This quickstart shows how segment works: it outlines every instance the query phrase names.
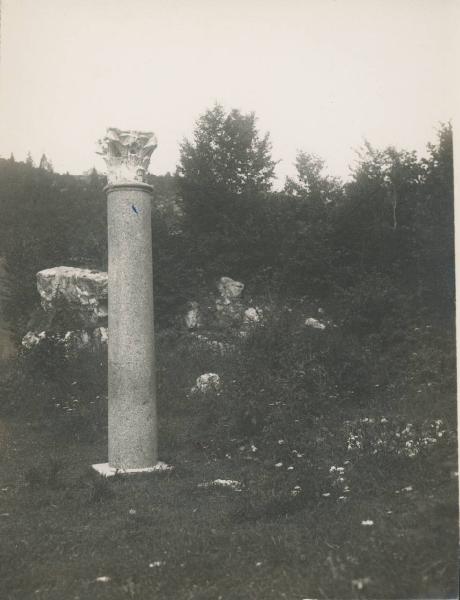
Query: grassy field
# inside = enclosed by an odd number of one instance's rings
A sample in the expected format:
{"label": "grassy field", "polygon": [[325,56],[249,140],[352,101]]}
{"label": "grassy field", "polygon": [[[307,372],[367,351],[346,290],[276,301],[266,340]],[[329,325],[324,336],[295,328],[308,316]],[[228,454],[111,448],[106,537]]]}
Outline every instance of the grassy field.
{"label": "grassy field", "polygon": [[[246,355],[223,358],[170,340],[159,358],[160,458],[176,467],[171,473],[105,480],[90,470],[90,464],[106,461],[106,397],[71,380],[74,373],[57,389],[40,383],[35,373],[27,385],[31,398],[22,397],[22,409],[5,404],[1,421],[0,524],[0,597],[6,600],[137,599],[180,600],[301,600],[307,598],[452,598],[457,596],[458,484],[456,442],[455,399],[433,385],[409,387],[404,405],[396,402],[401,390],[376,388],[375,397],[363,404],[336,403],[337,410],[321,410],[311,401],[298,405],[299,390],[281,379],[277,386],[260,367],[254,386],[265,380],[269,395],[262,386],[256,405],[270,416],[259,429],[254,424],[255,409],[238,414],[237,395],[248,391],[243,404],[254,405],[254,392],[241,370],[256,346]],[[223,373],[223,390],[195,396],[188,392],[205,365]],[[210,484],[217,479],[236,481],[234,488]]]}

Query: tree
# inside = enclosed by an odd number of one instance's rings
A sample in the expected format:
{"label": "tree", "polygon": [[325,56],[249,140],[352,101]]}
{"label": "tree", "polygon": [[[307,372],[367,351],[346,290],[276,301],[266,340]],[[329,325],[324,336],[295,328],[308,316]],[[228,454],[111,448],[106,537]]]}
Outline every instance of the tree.
{"label": "tree", "polygon": [[30,151],[27,154],[26,161],[26,165],[30,167],[34,167],[35,166],[33,158]]}
{"label": "tree", "polygon": [[428,157],[422,160],[423,174],[421,178],[421,200],[418,205],[416,214],[417,238],[417,260],[418,268],[423,284],[421,292],[423,304],[431,307],[434,313],[442,320],[453,318],[455,313],[455,260],[454,199],[453,148],[452,123],[442,124],[438,132],[437,144],[428,144]]}
{"label": "tree", "polygon": [[53,168],[52,163],[46,156],[47,155],[43,154],[40,160],[39,167],[41,169],[49,172],[53,172]]}
{"label": "tree", "polygon": [[42,154],[42,156],[40,160],[40,164],[38,168],[43,170],[44,171],[48,171],[48,173],[52,173],[53,171],[53,164],[46,156],[46,154]]}
{"label": "tree", "polygon": [[185,139],[180,148],[180,163],[178,169],[179,176],[189,184],[235,193],[266,191],[270,189],[276,163],[271,159],[271,145],[268,132],[261,139],[256,128],[256,118],[254,113],[242,114],[239,110],[233,109],[227,115],[222,105],[216,104],[213,108],[205,112],[197,121],[192,141]]}
{"label": "tree", "polygon": [[197,120],[192,140],[185,139],[180,148],[180,161],[177,171],[180,195],[184,212],[184,233],[189,239],[191,268],[205,268],[210,277],[218,274],[221,270],[231,270],[234,276],[244,276],[244,262],[251,254],[256,236],[254,228],[257,224],[257,216],[260,205],[260,197],[270,191],[276,162],[271,158],[271,145],[268,133],[260,137],[256,125],[255,113],[244,114],[234,109],[227,113],[222,106],[216,105]]}
{"label": "tree", "polygon": [[324,173],[325,161],[316,155],[300,151],[297,155],[295,164],[296,170],[296,175],[295,179],[287,177],[285,185],[285,192],[295,197],[303,198],[311,203],[317,203],[322,205],[326,205],[337,201],[341,194],[342,186],[341,182],[338,178],[329,176]]}

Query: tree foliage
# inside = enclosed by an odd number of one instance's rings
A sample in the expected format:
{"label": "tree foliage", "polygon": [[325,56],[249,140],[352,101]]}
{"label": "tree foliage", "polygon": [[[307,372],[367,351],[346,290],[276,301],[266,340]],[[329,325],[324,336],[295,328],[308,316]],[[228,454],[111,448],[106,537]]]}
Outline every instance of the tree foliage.
{"label": "tree foliage", "polygon": [[[451,322],[454,314],[454,244],[452,130],[449,124],[440,127],[437,143],[429,145],[426,158],[421,159],[413,152],[391,148],[377,149],[368,143],[360,150],[349,181],[345,183],[327,174],[323,159],[302,150],[296,158],[296,176],[288,179],[282,191],[271,190],[275,166],[268,135],[259,135],[254,114],[245,115],[235,110],[226,113],[218,104],[199,118],[191,141],[183,141],[177,174],[148,178],[155,190],[152,224],[153,232],[157,318],[170,323],[186,300],[198,296],[224,274],[244,281],[252,291],[291,298],[315,299],[343,314],[350,326],[366,332],[385,329],[389,320],[425,319]],[[56,174],[45,168],[34,169],[31,164],[0,159],[0,256],[5,258],[13,277],[13,291],[9,314],[23,331],[30,307],[36,302],[35,273],[41,269],[62,264],[106,268],[106,203],[103,178],[94,171],[83,178]]]}

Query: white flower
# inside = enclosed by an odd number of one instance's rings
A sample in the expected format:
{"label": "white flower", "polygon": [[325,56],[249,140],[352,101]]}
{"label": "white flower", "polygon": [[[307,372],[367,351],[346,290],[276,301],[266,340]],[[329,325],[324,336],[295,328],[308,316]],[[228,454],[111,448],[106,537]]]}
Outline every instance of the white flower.
{"label": "white flower", "polygon": [[371,580],[368,576],[364,578],[354,579],[352,581],[352,586],[358,590],[362,590],[365,586],[371,582]]}
{"label": "white flower", "polygon": [[292,465],[288,467],[287,470],[291,471],[294,470],[294,465],[293,467]]}
{"label": "white flower", "polygon": [[374,522],[372,520],[368,519],[367,520],[363,520],[361,523],[361,525],[366,526],[373,526],[374,524]]}
{"label": "white flower", "polygon": [[278,439],[278,444],[281,445],[285,444],[285,441],[281,439],[279,441]]}
{"label": "white flower", "polygon": [[151,568],[160,567],[166,564],[165,563],[164,561],[155,561],[151,563],[149,563],[149,567]]}
{"label": "white flower", "polygon": [[283,466],[283,463],[281,462],[279,462],[274,465],[276,466],[274,467],[279,468]]}
{"label": "white flower", "polygon": [[134,515],[136,514],[136,510],[132,508],[130,510],[129,508],[129,513],[130,515]]}
{"label": "white flower", "polygon": [[324,497],[328,497],[332,494],[328,493],[323,493],[322,496]]}
{"label": "white flower", "polygon": [[96,580],[97,582],[101,582],[105,583],[110,581],[111,579],[110,577],[106,576],[99,576],[101,577],[97,577]]}

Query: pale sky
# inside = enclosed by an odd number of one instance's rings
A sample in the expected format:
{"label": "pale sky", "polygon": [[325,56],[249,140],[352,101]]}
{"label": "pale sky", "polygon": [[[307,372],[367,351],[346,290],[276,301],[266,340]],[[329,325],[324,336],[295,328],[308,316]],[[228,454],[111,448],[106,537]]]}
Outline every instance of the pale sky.
{"label": "pale sky", "polygon": [[323,156],[331,174],[346,176],[356,148],[366,139],[379,148],[388,145],[423,151],[428,141],[434,141],[438,124],[454,117],[455,37],[459,35],[458,4],[456,0],[18,0],[3,0],[0,81],[0,156],[7,158],[13,152],[17,160],[24,160],[29,149],[37,162],[44,151],[52,160],[56,171],[79,173],[93,166],[103,171],[103,160],[95,155],[95,144],[108,126],[154,130],[160,143],[152,158],[150,171],[156,174],[175,171],[182,137],[191,135],[196,118],[217,101],[226,107],[257,113],[260,132],[270,131],[274,158],[282,160],[277,169],[281,184],[286,174],[294,174],[293,162],[298,149]]}

